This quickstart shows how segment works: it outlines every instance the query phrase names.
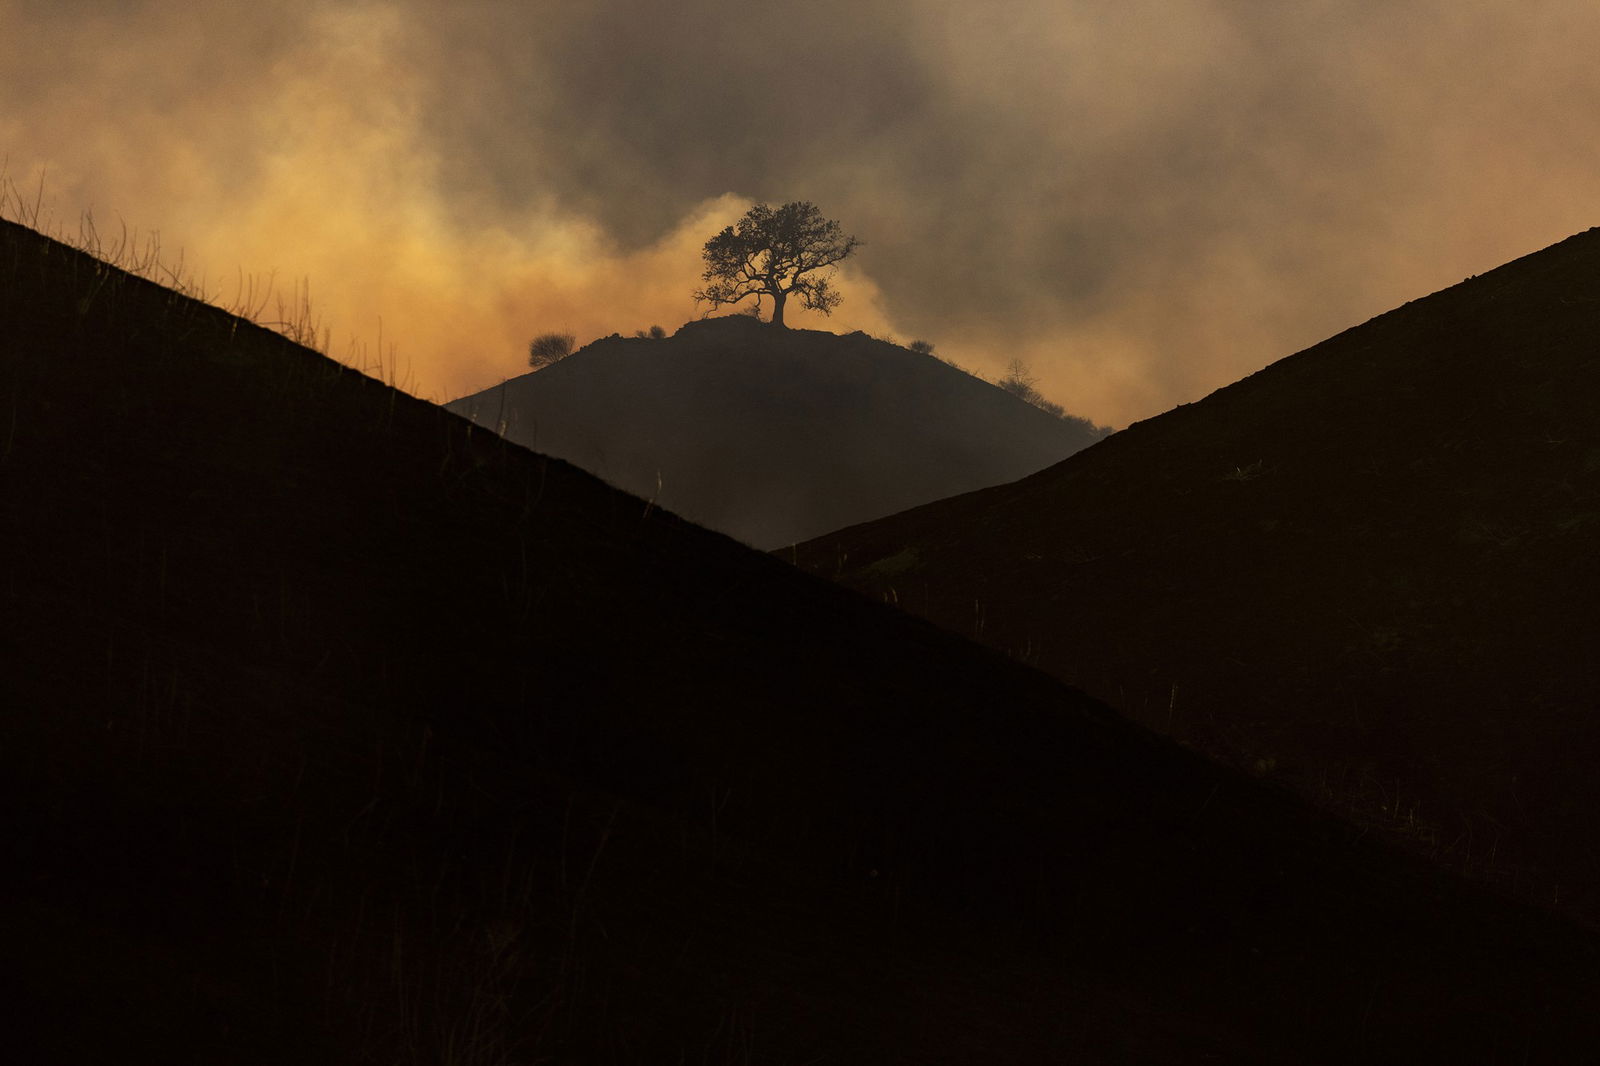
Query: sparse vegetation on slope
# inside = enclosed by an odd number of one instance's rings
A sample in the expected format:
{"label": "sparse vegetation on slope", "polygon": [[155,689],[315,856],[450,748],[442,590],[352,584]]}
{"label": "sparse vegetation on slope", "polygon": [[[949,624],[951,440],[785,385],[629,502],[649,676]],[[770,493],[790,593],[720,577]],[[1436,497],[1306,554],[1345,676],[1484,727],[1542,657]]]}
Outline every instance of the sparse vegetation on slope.
{"label": "sparse vegetation on slope", "polygon": [[45,175],[31,192],[18,187],[0,164],[0,220],[8,220],[49,236],[90,257],[96,277],[83,298],[85,314],[103,297],[115,298],[123,283],[120,273],[152,282],[198,304],[217,307],[244,321],[277,332],[294,343],[339,359],[343,364],[407,390],[413,387],[409,369],[403,371],[396,346],[384,344],[380,325],[375,352],[353,339],[344,350],[335,354],[331,331],[314,307],[308,278],[295,279],[284,292],[274,271],[264,276],[237,270],[230,295],[226,284],[208,285],[188,268],[181,250],[174,256],[164,250],[159,232],[133,230],[119,217],[116,233],[103,232],[92,211],[83,211],[71,233],[51,224],[45,206]]}
{"label": "sparse vegetation on slope", "polygon": [[[1600,703],[1600,568],[1600,429],[1592,399],[1600,392],[1599,231],[1588,232],[1349,330],[1204,399],[1122,431],[1098,447],[1014,484],[939,503],[804,545],[786,557],[1014,654],[1197,746],[1365,818],[1428,855],[1535,899],[1592,916],[1600,899],[1600,865],[1589,844],[1600,829],[1600,728],[1590,710]],[[910,551],[916,561],[888,577],[873,568]]]}
{"label": "sparse vegetation on slope", "polygon": [[1052,680],[750,551],[261,329],[0,222],[0,776],[7,861],[0,868],[0,981],[8,1011],[7,1051],[20,1063],[223,1063],[834,1062],[838,1063],[1552,1061],[1595,1040],[1596,942],[1577,928],[1493,900],[1362,841],[1346,826],[1150,736]]}

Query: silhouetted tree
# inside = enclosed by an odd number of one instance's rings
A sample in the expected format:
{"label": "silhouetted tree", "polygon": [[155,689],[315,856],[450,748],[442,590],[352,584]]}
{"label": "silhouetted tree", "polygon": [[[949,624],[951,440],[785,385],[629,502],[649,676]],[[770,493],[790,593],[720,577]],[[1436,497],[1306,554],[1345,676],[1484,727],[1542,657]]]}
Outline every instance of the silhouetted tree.
{"label": "silhouetted tree", "polygon": [[1032,375],[1026,363],[1021,358],[1013,358],[1007,368],[1006,375],[997,382],[998,387],[1032,404],[1040,395],[1035,387],[1037,379]]}
{"label": "silhouetted tree", "polygon": [[528,363],[531,368],[540,369],[559,361],[572,353],[576,343],[576,335],[551,332],[536,337],[530,344]]}
{"label": "silhouetted tree", "polygon": [[813,203],[793,201],[776,208],[758,202],[736,223],[709,240],[702,251],[706,266],[702,279],[710,284],[692,294],[697,301],[708,301],[713,309],[755,296],[758,313],[762,297],[770,297],[773,303],[771,324],[783,328],[786,299],[793,294],[804,307],[828,314],[842,299],[831,286],[832,268],[861,246],[857,237],[844,235],[837,221],[824,219]]}
{"label": "silhouetted tree", "polygon": [[909,348],[912,352],[925,355],[932,355],[935,349],[934,343],[919,339],[911,342]]}
{"label": "silhouetted tree", "polygon": [[1008,366],[1006,375],[997,382],[997,386],[1041,410],[1058,418],[1075,422],[1098,438],[1102,438],[1113,432],[1110,426],[1098,426],[1087,420],[1068,414],[1063,406],[1044,397],[1036,387],[1036,379],[1025,362],[1019,358],[1013,358]]}
{"label": "silhouetted tree", "polygon": [[1016,396],[1026,402],[1057,417],[1063,417],[1065,412],[1062,406],[1046,399],[1036,388],[1036,379],[1025,362],[1019,358],[1014,358],[1008,366],[1006,376],[997,382],[998,387]]}

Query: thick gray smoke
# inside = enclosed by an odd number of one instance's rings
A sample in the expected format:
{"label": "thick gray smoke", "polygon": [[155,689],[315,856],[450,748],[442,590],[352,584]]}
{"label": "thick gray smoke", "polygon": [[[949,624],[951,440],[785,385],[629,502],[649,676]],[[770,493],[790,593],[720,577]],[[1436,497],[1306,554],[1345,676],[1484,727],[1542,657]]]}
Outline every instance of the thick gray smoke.
{"label": "thick gray smoke", "polygon": [[991,377],[1016,355],[1029,360],[1045,394],[1098,421],[1122,424],[1189,400],[1366,317],[1600,222],[1600,10],[1587,0],[1256,3],[1251,0],[811,0],[801,4],[620,0],[206,4],[204,18],[181,0],[0,0],[0,146],[9,178],[26,185],[46,166],[48,196],[69,229],[83,207],[161,232],[227,296],[238,271],[307,279],[335,334],[373,340],[379,319],[424,394],[446,398],[519,372],[527,338],[553,328],[593,336],[693,318],[699,244],[754,200],[810,199],[867,243],[840,284],[847,300],[832,320],[796,323],[919,338]]}

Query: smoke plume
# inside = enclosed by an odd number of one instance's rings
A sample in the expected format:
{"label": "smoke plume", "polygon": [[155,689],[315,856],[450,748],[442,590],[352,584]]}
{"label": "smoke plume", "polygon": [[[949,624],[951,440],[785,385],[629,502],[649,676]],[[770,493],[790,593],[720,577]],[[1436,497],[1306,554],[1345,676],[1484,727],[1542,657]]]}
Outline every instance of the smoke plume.
{"label": "smoke plume", "polygon": [[9,179],[29,189],[41,176],[55,222],[72,231],[82,210],[152,231],[225,301],[246,276],[308,286],[338,354],[394,346],[420,394],[447,399],[523,371],[527,340],[550,329],[592,337],[694,318],[700,244],[754,201],[811,200],[866,243],[839,281],[846,301],[830,320],[798,314],[794,325],[928,339],[944,354],[992,377],[1020,355],[1047,394],[1075,413],[1118,426],[1188,401],[1362,319],[1595,224],[1600,195],[1600,9],[1584,0],[1251,3],[1246,0],[1017,0],[985,5],[947,0],[820,0],[784,5],[712,0],[422,4],[421,0],[191,4],[170,0],[0,0],[0,149]]}

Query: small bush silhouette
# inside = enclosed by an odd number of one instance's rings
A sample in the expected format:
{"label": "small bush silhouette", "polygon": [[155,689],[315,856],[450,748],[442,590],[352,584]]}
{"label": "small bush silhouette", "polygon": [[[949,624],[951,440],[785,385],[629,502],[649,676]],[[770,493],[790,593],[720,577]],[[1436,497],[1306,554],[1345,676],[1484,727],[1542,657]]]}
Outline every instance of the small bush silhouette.
{"label": "small bush silhouette", "polygon": [[664,328],[658,325],[653,325],[647,330],[637,330],[634,337],[641,339],[652,339],[657,340],[667,338],[667,333]]}
{"label": "small bush silhouette", "polygon": [[571,354],[576,344],[576,337],[572,334],[552,332],[538,336],[530,343],[528,363],[530,367],[541,369],[561,360]]}
{"label": "small bush silhouette", "polygon": [[1025,362],[1019,358],[1013,358],[1007,368],[1006,374],[997,383],[998,387],[1030,403],[1034,403],[1041,398],[1035,386],[1037,379],[1033,376]]}
{"label": "small bush silhouette", "polygon": [[911,342],[908,348],[913,352],[924,355],[932,355],[935,347],[933,343],[925,340],[918,339]]}

